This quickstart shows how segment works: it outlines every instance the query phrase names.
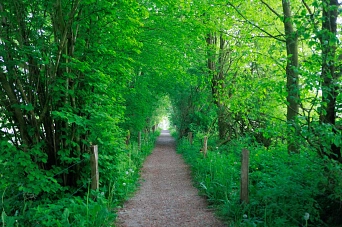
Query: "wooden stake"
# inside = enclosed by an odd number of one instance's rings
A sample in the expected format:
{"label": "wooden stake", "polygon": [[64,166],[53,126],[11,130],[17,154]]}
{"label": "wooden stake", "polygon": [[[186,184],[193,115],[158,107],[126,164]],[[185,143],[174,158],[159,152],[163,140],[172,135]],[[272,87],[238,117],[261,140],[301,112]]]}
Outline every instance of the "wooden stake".
{"label": "wooden stake", "polygon": [[126,139],[126,145],[128,146],[130,142],[130,132],[128,129]]}
{"label": "wooden stake", "polygon": [[140,151],[141,149],[141,131],[139,131],[138,134],[138,147]]}
{"label": "wooden stake", "polygon": [[203,154],[205,158],[207,155],[207,144],[208,138],[209,137],[205,136],[203,142]]}
{"label": "wooden stake", "polygon": [[193,141],[193,136],[192,132],[189,132],[188,137],[190,145],[192,145]]}
{"label": "wooden stake", "polygon": [[99,179],[98,162],[98,145],[93,145],[89,148],[91,148],[90,165],[91,163],[91,189],[94,190],[98,190],[99,188]]}
{"label": "wooden stake", "polygon": [[249,202],[249,194],[248,190],[249,178],[249,152],[247,149],[243,149],[242,151],[241,164],[241,178],[240,197],[240,202],[243,203],[248,204]]}

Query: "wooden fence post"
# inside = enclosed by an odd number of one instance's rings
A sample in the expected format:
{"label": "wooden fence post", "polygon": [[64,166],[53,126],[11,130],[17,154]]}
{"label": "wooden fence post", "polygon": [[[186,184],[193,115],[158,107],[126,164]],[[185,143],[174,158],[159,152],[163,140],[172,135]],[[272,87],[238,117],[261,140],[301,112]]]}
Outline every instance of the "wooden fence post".
{"label": "wooden fence post", "polygon": [[91,148],[90,165],[91,163],[91,189],[94,190],[98,190],[99,188],[99,178],[98,161],[98,145],[93,145],[89,148]]}
{"label": "wooden fence post", "polygon": [[190,145],[192,145],[193,141],[193,136],[192,132],[189,132],[188,137]]}
{"label": "wooden fence post", "polygon": [[141,150],[141,131],[139,131],[138,134],[138,149]]}
{"label": "wooden fence post", "polygon": [[203,154],[205,158],[207,155],[207,145],[208,137],[206,136],[204,136],[203,143]]}
{"label": "wooden fence post", "polygon": [[126,145],[128,146],[130,142],[130,132],[128,129],[126,139]]}
{"label": "wooden fence post", "polygon": [[149,144],[150,139],[151,135],[151,130],[146,130],[143,137],[143,143],[145,144]]}
{"label": "wooden fence post", "polygon": [[246,149],[242,149],[241,166],[241,177],[240,196],[240,202],[243,203],[248,204],[249,202],[249,194],[248,190],[249,180],[249,151]]}

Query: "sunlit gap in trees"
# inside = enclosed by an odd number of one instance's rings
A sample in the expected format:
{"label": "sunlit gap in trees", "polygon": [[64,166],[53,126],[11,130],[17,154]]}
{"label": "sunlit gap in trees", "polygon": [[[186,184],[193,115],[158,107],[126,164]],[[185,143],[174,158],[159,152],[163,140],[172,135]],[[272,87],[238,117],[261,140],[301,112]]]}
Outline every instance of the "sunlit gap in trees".
{"label": "sunlit gap in trees", "polygon": [[170,116],[171,104],[170,97],[167,95],[163,96],[159,99],[159,104],[155,114],[158,116],[158,127],[162,129],[163,130],[168,130],[170,126],[170,119],[169,121]]}
{"label": "sunlit gap in trees", "polygon": [[168,130],[170,126],[170,124],[168,116],[163,116],[162,119],[163,120],[159,123],[159,127],[163,130]]}

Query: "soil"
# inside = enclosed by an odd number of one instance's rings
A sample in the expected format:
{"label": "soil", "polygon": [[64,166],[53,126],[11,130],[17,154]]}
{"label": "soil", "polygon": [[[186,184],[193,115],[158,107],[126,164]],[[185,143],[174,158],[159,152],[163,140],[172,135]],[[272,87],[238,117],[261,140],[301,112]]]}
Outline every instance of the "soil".
{"label": "soil", "polygon": [[141,185],[135,196],[128,201],[123,208],[118,211],[118,220],[116,225],[120,227],[170,227],[174,226],[181,227],[221,227],[226,226],[214,216],[213,211],[207,208],[208,205],[203,197],[199,196],[197,189],[193,187],[189,168],[184,162],[181,156],[175,152],[175,141],[170,135],[168,131],[163,131],[157,141],[156,146],[152,153],[145,161],[141,174]]}

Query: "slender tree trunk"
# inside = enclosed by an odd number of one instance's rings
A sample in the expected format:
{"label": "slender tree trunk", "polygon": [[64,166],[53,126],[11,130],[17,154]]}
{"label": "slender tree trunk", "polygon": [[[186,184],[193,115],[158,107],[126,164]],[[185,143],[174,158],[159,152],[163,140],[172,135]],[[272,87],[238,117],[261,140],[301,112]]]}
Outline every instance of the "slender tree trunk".
{"label": "slender tree trunk", "polygon": [[7,79],[5,73],[0,72],[0,88],[2,88],[7,96],[10,104],[9,106],[6,106],[8,112],[14,113],[13,114],[13,119],[17,126],[19,130],[22,143],[26,146],[30,146],[32,141],[27,131],[27,124],[25,120],[24,115],[22,111],[19,106],[19,102],[16,97],[15,92],[11,85]]}
{"label": "slender tree trunk", "polygon": [[225,94],[223,91],[224,91],[225,87],[225,77],[224,70],[226,62],[225,53],[226,42],[223,37],[221,33],[220,35],[219,42],[219,49],[218,70],[217,83],[218,85],[217,98],[218,116],[218,122],[219,138],[222,140],[226,139],[226,137],[228,130],[228,123],[227,118],[226,107],[223,101],[221,96]]}
{"label": "slender tree trunk", "polygon": [[[287,90],[287,120],[288,124],[295,126],[295,120],[298,114],[299,110],[299,93],[298,68],[298,36],[296,31],[294,31],[291,13],[291,6],[289,0],[283,0],[282,2],[284,18],[284,25],[286,40],[287,62],[286,68],[287,84],[286,86]],[[295,133],[289,133],[288,144],[288,149],[289,153],[294,152],[299,152],[297,144],[295,143],[296,139],[296,134],[297,129],[295,129]]]}
{"label": "slender tree trunk", "polygon": [[[337,26],[338,8],[339,4],[337,0],[324,0],[322,4],[323,4],[322,31],[320,39],[321,43],[322,53],[322,66],[321,70],[322,86],[322,110],[320,118],[321,123],[330,124],[334,127],[336,123],[336,100],[339,93],[339,89],[338,80],[340,75],[336,70],[336,51],[338,38],[337,37]],[[329,157],[338,160],[342,162],[340,147],[337,147],[334,143],[331,146],[331,154],[328,154]],[[332,132],[336,133],[335,127]]]}
{"label": "slender tree trunk", "polygon": [[218,86],[216,76],[216,70],[215,61],[216,49],[215,51],[217,40],[216,35],[213,35],[212,33],[208,33],[206,41],[207,41],[207,46],[208,50],[207,53],[208,57],[207,61],[207,65],[209,72],[210,77],[211,75],[211,86],[214,102],[216,105],[217,103],[217,90]]}
{"label": "slender tree trunk", "polygon": [[[221,101],[223,93],[224,86],[225,80],[224,82],[225,77],[224,72],[225,59],[224,55],[225,47],[225,41],[221,33],[218,41],[216,35],[208,34],[207,38],[208,56],[208,60],[207,65],[211,79],[211,87],[214,104],[216,105],[217,109],[218,121],[218,125],[219,137],[221,140],[225,139],[228,130],[228,126],[226,116],[226,109],[224,103]],[[218,61],[216,55],[216,49],[218,44],[219,46]],[[215,62],[217,61],[217,67]],[[219,41],[219,44],[216,42]]]}

